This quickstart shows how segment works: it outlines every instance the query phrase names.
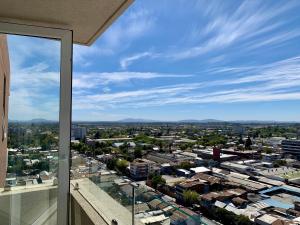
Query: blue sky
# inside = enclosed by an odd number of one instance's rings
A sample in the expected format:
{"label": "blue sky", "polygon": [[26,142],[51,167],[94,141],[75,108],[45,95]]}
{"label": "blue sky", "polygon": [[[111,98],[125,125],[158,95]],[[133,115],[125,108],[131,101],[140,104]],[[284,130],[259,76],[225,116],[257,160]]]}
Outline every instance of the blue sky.
{"label": "blue sky", "polygon": [[[74,45],[73,120],[111,121],[126,118],[139,118],[161,120],[202,119],[211,118],[225,120],[263,120],[300,121],[300,0],[255,0],[251,1],[221,0],[163,0],[159,1],[138,0],[90,47]],[[21,37],[9,36],[9,43],[12,71],[10,119],[27,119],[36,118],[57,119],[58,114],[59,60],[59,44],[54,41]]]}

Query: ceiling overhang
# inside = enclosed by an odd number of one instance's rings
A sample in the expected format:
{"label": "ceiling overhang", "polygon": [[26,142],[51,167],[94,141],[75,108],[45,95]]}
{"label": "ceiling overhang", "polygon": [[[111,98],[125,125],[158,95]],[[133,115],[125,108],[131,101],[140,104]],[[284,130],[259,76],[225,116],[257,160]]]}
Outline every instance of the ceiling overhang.
{"label": "ceiling overhang", "polygon": [[134,0],[0,0],[0,22],[7,22],[27,25],[40,26],[52,28],[68,29],[73,31],[73,39],[74,43],[85,45],[90,45],[122,14],[133,1]]}

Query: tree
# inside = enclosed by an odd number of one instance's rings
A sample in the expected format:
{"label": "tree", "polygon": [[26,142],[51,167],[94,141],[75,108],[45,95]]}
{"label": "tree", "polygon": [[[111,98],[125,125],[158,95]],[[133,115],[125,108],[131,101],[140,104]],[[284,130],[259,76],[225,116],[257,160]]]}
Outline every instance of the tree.
{"label": "tree", "polygon": [[100,133],[101,132],[97,131],[94,136],[95,139],[99,139],[100,137]]}
{"label": "tree", "polygon": [[243,215],[240,215],[236,216],[237,225],[252,225],[252,223],[249,219],[249,218]]}
{"label": "tree", "polygon": [[109,170],[114,170],[115,169],[117,160],[115,159],[110,159],[108,160],[106,165]]}
{"label": "tree", "polygon": [[117,170],[121,172],[121,173],[125,173],[126,169],[129,164],[130,163],[126,160],[120,159],[118,161],[117,159],[116,166]]}
{"label": "tree", "polygon": [[286,166],[287,164],[286,160],[276,160],[273,164],[273,166],[277,168],[281,166]]}
{"label": "tree", "polygon": [[49,161],[44,160],[42,161],[41,161],[33,165],[33,169],[37,169],[41,171],[50,171],[50,166]]}
{"label": "tree", "polygon": [[141,158],[142,156],[142,150],[140,148],[136,148],[134,151],[134,157],[137,158]]}
{"label": "tree", "polygon": [[242,136],[240,135],[238,142],[238,144],[244,144],[244,142]]}
{"label": "tree", "polygon": [[232,212],[225,210],[227,209],[220,208],[218,208],[214,210],[214,215],[215,219],[222,223],[222,224],[231,225],[250,225],[254,224],[248,219],[248,217],[241,215],[236,215]]}
{"label": "tree", "polygon": [[127,142],[124,142],[119,148],[123,153],[127,153],[130,146],[131,145]]}
{"label": "tree", "polygon": [[185,150],[193,147],[194,143],[181,143],[179,146],[180,149],[184,151]]}
{"label": "tree", "polygon": [[268,154],[271,154],[272,153],[272,149],[271,149],[268,147],[263,147],[263,150],[262,151]]}
{"label": "tree", "polygon": [[247,140],[245,142],[245,149],[250,150],[251,148],[252,142],[249,136],[248,136]]}
{"label": "tree", "polygon": [[184,202],[188,205],[193,205],[191,204],[197,203],[198,199],[198,195],[199,196],[197,192],[190,190],[186,190],[183,192],[183,196]]}
{"label": "tree", "polygon": [[209,146],[223,145],[227,143],[227,139],[229,139],[223,135],[221,135],[217,133],[210,133],[212,134],[207,134],[201,137],[197,142],[198,145]]}
{"label": "tree", "polygon": [[193,167],[193,166],[190,162],[186,161],[183,162],[182,161],[178,167],[178,169],[186,169],[187,170]]}
{"label": "tree", "polygon": [[154,189],[157,189],[158,185],[164,184],[166,183],[165,179],[163,179],[161,175],[153,175],[151,180],[152,186]]}

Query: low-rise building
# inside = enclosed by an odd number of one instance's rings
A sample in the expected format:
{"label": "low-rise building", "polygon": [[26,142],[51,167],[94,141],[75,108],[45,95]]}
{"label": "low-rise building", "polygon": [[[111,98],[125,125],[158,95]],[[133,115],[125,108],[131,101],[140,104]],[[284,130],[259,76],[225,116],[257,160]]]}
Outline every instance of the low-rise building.
{"label": "low-rise building", "polygon": [[255,223],[259,225],[282,225],[284,224],[283,221],[282,221],[276,217],[272,215],[266,214],[263,215],[259,217],[255,218]]}
{"label": "low-rise building", "polygon": [[262,160],[269,162],[270,162],[281,159],[281,154],[275,153],[262,153],[261,156],[262,156]]}
{"label": "low-rise building", "polygon": [[190,161],[194,161],[194,157],[192,156],[184,155],[176,153],[172,154],[161,153],[157,152],[152,152],[147,155],[147,159],[154,161],[154,162],[162,164],[163,163],[174,163],[179,164],[182,162]]}
{"label": "low-rise building", "polygon": [[186,181],[176,185],[175,187],[176,191],[176,200],[180,202],[183,202],[184,200],[184,192],[189,190],[194,191],[198,192],[196,193],[201,193],[205,191],[205,189],[207,189],[208,182],[204,180],[196,179],[189,179],[191,180],[186,180]]}
{"label": "low-rise building", "polygon": [[177,177],[178,176],[185,177],[189,177],[191,173],[191,172],[185,169],[177,169],[176,172]]}
{"label": "low-rise building", "polygon": [[300,140],[283,140],[281,143],[282,148],[282,152],[285,154],[288,154],[296,156],[299,160],[300,156]]}
{"label": "low-rise building", "polygon": [[212,171],[206,167],[202,167],[204,166],[200,167],[190,168],[190,170],[193,174],[202,173],[209,173]]}
{"label": "low-rise building", "polygon": [[[204,159],[209,159],[213,160],[217,158],[215,156],[213,150],[214,149],[193,149],[193,152],[197,154],[200,157]],[[233,154],[221,153],[220,153],[217,160],[221,162],[227,161],[234,160],[238,159],[238,156]]]}
{"label": "low-rise building", "polygon": [[246,173],[253,172],[254,170],[253,168],[249,166],[236,163],[232,162],[224,162],[220,164],[220,167],[224,169],[228,169],[228,170],[237,172]]}

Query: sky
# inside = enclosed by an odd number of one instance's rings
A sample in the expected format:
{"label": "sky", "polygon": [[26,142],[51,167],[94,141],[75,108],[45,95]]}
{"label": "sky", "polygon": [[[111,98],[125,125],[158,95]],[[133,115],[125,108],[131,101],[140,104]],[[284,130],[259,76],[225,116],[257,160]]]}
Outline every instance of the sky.
{"label": "sky", "polygon": [[[74,121],[112,121],[128,118],[137,118],[167,121],[191,119],[254,120],[300,121],[300,0],[254,0],[250,1],[222,0],[136,0],[123,15],[118,18],[91,47],[74,45],[73,65],[73,112],[72,116]],[[41,118],[54,120],[58,118],[59,94],[59,42],[49,40],[16,36],[8,36],[11,66],[11,90],[9,114],[10,119],[23,120]]]}

